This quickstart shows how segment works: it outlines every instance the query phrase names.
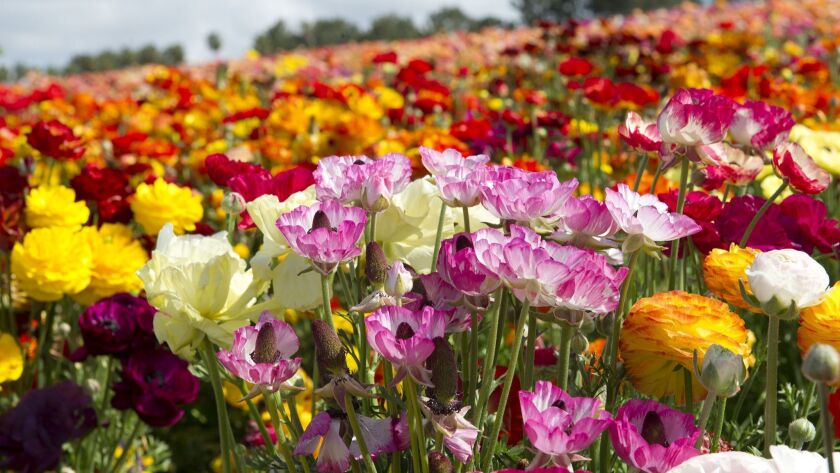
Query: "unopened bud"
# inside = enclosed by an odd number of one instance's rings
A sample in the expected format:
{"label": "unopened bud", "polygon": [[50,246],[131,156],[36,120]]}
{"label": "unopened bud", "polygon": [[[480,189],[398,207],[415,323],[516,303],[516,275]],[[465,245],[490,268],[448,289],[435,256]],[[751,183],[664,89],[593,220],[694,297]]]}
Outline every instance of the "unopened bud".
{"label": "unopened bud", "polygon": [[89,378],[84,381],[84,385],[87,390],[90,394],[94,395],[98,394],[101,390],[101,386],[98,380],[93,378]]}
{"label": "unopened bud", "polygon": [[571,344],[571,350],[573,354],[582,354],[586,352],[589,346],[589,343],[587,337],[581,333],[576,331],[572,339]]}
{"label": "unopened bud", "polygon": [[345,349],[340,339],[337,334],[326,322],[319,320],[314,320],[310,323],[315,347],[316,357],[319,369],[322,375],[336,375],[347,371]]}
{"label": "unopened bud", "polygon": [[840,355],[834,347],[829,345],[819,343],[815,343],[810,347],[805,355],[802,366],[802,371],[805,377],[814,382],[828,385],[837,383],[840,379]]}
{"label": "unopened bud", "polygon": [[702,369],[698,368],[697,352],[694,356],[694,367],[695,375],[706,389],[719,397],[729,398],[737,393],[746,377],[746,371],[744,365],[743,357],[717,344],[713,344],[706,351],[702,365]]}
{"label": "unopened bud", "polygon": [[811,441],[815,438],[816,432],[815,426],[806,418],[799,418],[790,423],[788,430],[789,436],[793,443],[800,445]]}
{"label": "unopened bud", "polygon": [[401,261],[395,261],[388,270],[385,277],[384,286],[385,292],[392,297],[401,297],[412,290],[413,280],[410,272],[405,267]]}
{"label": "unopened bud", "polygon": [[383,250],[379,244],[373,241],[366,244],[365,259],[365,273],[369,281],[375,286],[382,286],[385,280],[386,274],[388,269],[387,260]]}
{"label": "unopened bud", "polygon": [[427,368],[431,370],[431,380],[434,386],[433,394],[434,398],[443,403],[447,404],[453,400],[456,394],[458,373],[455,352],[445,338],[439,337],[434,339],[435,349],[426,361]]}
{"label": "unopened bud", "polygon": [[454,470],[453,465],[445,453],[435,451],[428,454],[429,473],[452,473]]}
{"label": "unopened bud", "polygon": [[221,203],[221,208],[226,214],[233,215],[238,215],[245,210],[246,204],[244,197],[240,194],[236,192],[229,192],[224,197]]}

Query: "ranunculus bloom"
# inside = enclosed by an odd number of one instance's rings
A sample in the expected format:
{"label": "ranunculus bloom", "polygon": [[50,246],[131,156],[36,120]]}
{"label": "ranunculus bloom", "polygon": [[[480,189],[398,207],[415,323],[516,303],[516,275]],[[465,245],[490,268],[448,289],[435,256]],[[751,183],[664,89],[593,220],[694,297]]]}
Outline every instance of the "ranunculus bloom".
{"label": "ranunculus bloom", "polygon": [[43,155],[47,157],[59,160],[75,160],[80,158],[84,153],[85,149],[82,145],[81,139],[74,134],[71,128],[56,120],[40,121],[33,126],[27,137],[28,144],[37,150]]}
{"label": "ranunculus bloom", "polygon": [[724,183],[740,186],[752,183],[762,170],[764,166],[764,162],[761,156],[747,153],[742,149],[734,147],[722,142],[699,146],[695,148],[697,156],[701,161],[709,166],[706,171],[707,178],[718,179]]}
{"label": "ranunculus bloom", "polygon": [[610,239],[618,229],[612,216],[606,206],[593,197],[588,195],[578,197],[569,197],[555,215],[558,219],[557,228],[550,238],[561,243],[571,243],[577,246],[586,246],[594,248],[607,248],[616,245]]}
{"label": "ranunculus bloom", "polygon": [[450,149],[440,152],[424,147],[420,147],[420,152],[423,164],[433,177],[443,200],[447,205],[455,207],[471,207],[478,204],[480,200],[480,191],[487,172],[486,164],[489,160],[489,156],[481,155],[464,157],[456,149]]}
{"label": "ranunculus bloom", "polygon": [[465,417],[470,408],[469,405],[458,410],[452,409],[439,405],[440,403],[430,405],[424,397],[424,401],[420,406],[424,413],[429,419],[435,431],[443,434],[443,441],[445,446],[460,463],[467,464],[473,456],[473,447],[478,437],[478,429],[470,422]]}
{"label": "ranunculus bloom", "polygon": [[694,424],[693,415],[678,411],[652,400],[631,399],[620,407],[616,415],[614,423],[610,426],[610,438],[616,453],[624,462],[643,473],[666,473],[687,459],[701,454],[694,446],[700,431]]}
{"label": "ranunculus bloom", "polygon": [[78,199],[96,202],[96,210],[99,215],[98,222],[123,223],[128,223],[132,216],[128,197],[134,192],[129,185],[127,173],[121,170],[105,167],[98,167],[89,164],[84,167],[81,172],[71,180],[71,186],[76,192]]}
{"label": "ranunculus bloom", "polygon": [[296,253],[311,260],[313,267],[323,274],[329,274],[341,262],[346,261],[359,255],[361,251],[357,244],[367,222],[365,210],[354,207],[344,207],[336,200],[325,200],[307,207],[301,206],[279,217],[276,225]]}
{"label": "ranunculus bloom", "polygon": [[144,422],[153,427],[165,427],[173,425],[179,421],[184,414],[180,406],[195,401],[199,390],[199,380],[188,370],[188,363],[169,352],[161,349],[135,351],[123,364],[120,380],[113,385],[114,395],[111,401],[112,406],[119,410],[133,409]]}
{"label": "ranunculus bloom", "polygon": [[[799,325],[797,334],[798,346],[803,357],[810,347],[816,343],[831,345],[836,349],[840,349],[840,282],[836,282],[818,304],[803,309],[800,313]],[[837,390],[833,396],[832,404],[836,407],[833,410],[835,426],[840,430],[840,420],[837,411],[839,395]]]}
{"label": "ranunculus bloom", "polygon": [[769,315],[777,315],[783,313],[792,306],[797,310],[817,304],[826,293],[829,286],[829,277],[824,267],[803,252],[789,249],[770,251],[758,254],[746,272],[753,293],[765,311],[769,311]]}
{"label": "ranunculus bloom", "polygon": [[201,194],[195,193],[190,189],[166,182],[163,178],[158,178],[152,185],[143,183],[138,186],[131,202],[131,209],[134,213],[136,221],[140,224],[147,235],[156,235],[166,223],[172,224],[175,233],[179,234],[195,230],[195,224],[200,221],[203,216],[204,210],[201,204]]}
{"label": "ranunculus bloom", "polygon": [[257,395],[259,386],[275,392],[279,388],[296,373],[301,363],[301,358],[290,358],[299,349],[299,341],[292,327],[288,324],[275,318],[270,312],[263,312],[256,326],[243,326],[235,332],[232,349],[218,352],[217,356],[222,365],[234,375],[256,386],[251,395]]}
{"label": "ranunculus bloom", "polygon": [[573,56],[562,61],[558,66],[558,71],[563,75],[568,77],[588,75],[594,68],[590,61],[584,58]]}
{"label": "ranunculus bloom", "polygon": [[89,285],[80,293],[73,296],[74,300],[84,304],[90,304],[101,298],[122,292],[139,293],[143,286],[142,282],[136,273],[150,258],[139,240],[134,238],[130,227],[120,224],[105,223],[99,227],[85,227],[83,231],[87,234],[92,253],[91,278]]}
{"label": "ranunculus bloom", "polygon": [[473,242],[473,235],[466,233],[460,233],[447,240],[442,241],[436,268],[441,278],[452,286],[465,294],[474,296],[489,294],[497,288],[500,283],[493,273],[481,264],[477,259]]}
{"label": "ranunculus bloom", "polygon": [[419,314],[398,306],[384,306],[365,318],[368,342],[375,351],[397,367],[398,371],[392,382],[397,383],[407,374],[418,383],[432,387],[429,370],[424,367],[424,363],[434,350],[434,338],[441,337],[445,334],[445,320],[443,315],[430,307],[425,307]]}
{"label": "ranunculus bloom", "polygon": [[818,194],[827,188],[831,180],[830,174],[816,164],[800,145],[787,142],[781,144],[774,149],[773,158],[773,164],[776,172],[786,179],[794,190],[806,194]]}
{"label": "ranunculus bloom", "polygon": [[83,389],[71,381],[64,381],[48,387],[28,391],[17,404],[0,415],[0,469],[31,473],[43,472],[57,468],[61,460],[63,444],[69,441],[82,438],[95,428],[97,423],[97,415],[92,403],[91,396]]}
{"label": "ranunculus bloom", "polygon": [[128,294],[122,293],[103,299],[88,307],[79,317],[79,327],[84,343],[84,353],[94,355],[109,355],[122,356],[141,348],[154,346],[153,319],[156,311],[145,299]]}
{"label": "ranunculus bloom", "polygon": [[[739,244],[750,222],[764,203],[766,199],[750,194],[734,197],[725,204],[721,213],[715,220],[715,226],[718,231],[723,242]],[[771,204],[757,223],[747,242],[747,246],[764,251],[769,250],[795,247],[794,243],[790,240],[784,228],[779,222],[780,209],[777,204]]]}
{"label": "ranunculus bloom", "polygon": [[317,200],[337,200],[343,204],[356,204],[361,201],[362,185],[366,177],[367,165],[373,161],[369,157],[363,156],[330,156],[319,160],[314,175]]}
{"label": "ranunculus bloom", "polygon": [[837,220],[827,218],[827,208],[825,203],[810,196],[798,194],[793,194],[784,199],[779,206],[780,212],[777,219],[791,240],[799,245],[800,249],[809,254],[816,250],[823,253],[830,253],[833,247],[840,242],[840,224]]}
{"label": "ranunculus bloom", "polygon": [[381,212],[389,207],[393,196],[403,191],[411,181],[411,162],[406,156],[396,153],[392,153],[378,158],[371,163],[365,166],[364,173],[365,178],[362,183],[361,196],[361,206],[371,212]]}
{"label": "ranunculus bloom", "polygon": [[732,242],[728,250],[720,249],[714,249],[703,259],[703,276],[707,287],[715,296],[736,307],[754,312],[760,312],[760,309],[753,306],[743,299],[740,290],[739,281],[742,282],[748,294],[752,294],[745,271],[753,263],[755,256],[761,251],[751,248],[743,248]]}
{"label": "ranunculus bloom", "polygon": [[23,372],[24,361],[21,349],[14,337],[10,334],[6,333],[0,333],[0,383],[4,383],[10,381],[15,381],[20,378]]}
{"label": "ranunculus bloom", "polygon": [[574,179],[560,183],[554,171],[530,172],[511,167],[496,166],[489,168],[487,179],[481,191],[483,205],[494,215],[502,220],[516,222],[528,222],[554,214],[577,187],[578,181]]}
{"label": "ranunculus bloom", "polygon": [[[743,452],[734,451],[717,453],[697,456],[686,461],[669,472],[671,473],[802,473],[828,473],[828,464],[825,457],[815,452],[796,450],[783,445],[775,445],[770,447],[771,459],[766,459]],[[840,464],[840,453],[834,453],[834,464]]]}
{"label": "ranunculus bloom", "polygon": [[[445,333],[458,333],[469,329],[472,313],[478,311],[485,305],[489,298],[481,296],[469,299],[467,304],[463,293],[445,281],[438,272],[420,275],[414,283],[414,290],[404,296],[404,306],[416,312],[422,311],[424,307],[430,307],[445,316]],[[384,299],[382,304],[376,308],[380,307],[386,303],[393,305],[395,303]],[[480,315],[476,315],[480,320]]]}
{"label": "ranunculus bloom", "polygon": [[91,269],[93,259],[91,247],[88,241],[86,232],[66,227],[45,227],[29,231],[21,242],[15,243],[11,256],[11,269],[17,283],[32,299],[46,302],[59,300],[65,295],[77,294],[86,288],[90,282],[92,273]]}
{"label": "ranunculus bloom", "polygon": [[657,121],[658,129],[663,142],[667,144],[690,146],[706,145],[723,140],[732,121],[737,104],[728,97],[717,95],[712,91],[707,89],[679,89],[671,98],[659,114]]}
{"label": "ranunculus bloom", "polygon": [[619,136],[630,146],[636,149],[651,152],[658,152],[662,146],[662,140],[656,123],[646,123],[638,113],[631,111],[627,115],[625,122],[619,125],[618,130]]}
{"label": "ranunculus bloom", "polygon": [[[275,195],[281,203],[291,195],[307,188],[314,183],[313,173],[311,169],[303,166],[298,166],[279,173],[273,176],[269,172],[259,173],[246,173],[232,177],[228,182],[228,186],[232,191],[241,195],[246,203],[254,200],[263,195]],[[237,226],[242,229],[253,228],[254,224],[248,212],[244,211],[241,216],[241,220]]]}
{"label": "ranunculus bloom", "polygon": [[587,448],[612,422],[610,413],[600,409],[600,402],[597,398],[573,397],[549,382],[540,380],[536,384],[533,392],[519,390],[519,397],[525,431],[530,441],[535,448],[556,463],[566,466],[570,465],[571,456]]}
{"label": "ranunculus bloom", "polygon": [[268,174],[267,170],[255,164],[230,159],[224,154],[218,153],[207,156],[204,161],[204,165],[211,180],[217,185],[221,187],[226,187],[232,178],[246,174]]}
{"label": "ranunculus bloom", "polygon": [[785,109],[759,101],[748,100],[742,105],[738,106],[731,124],[730,131],[735,142],[739,144],[751,146],[758,151],[772,149],[787,138],[791,129],[795,123],[791,114]]}
{"label": "ranunculus bloom", "polygon": [[75,190],[62,186],[39,186],[32,189],[26,199],[25,217],[27,225],[32,228],[49,227],[70,227],[77,228],[89,221],[90,211],[84,201],[76,201]]}

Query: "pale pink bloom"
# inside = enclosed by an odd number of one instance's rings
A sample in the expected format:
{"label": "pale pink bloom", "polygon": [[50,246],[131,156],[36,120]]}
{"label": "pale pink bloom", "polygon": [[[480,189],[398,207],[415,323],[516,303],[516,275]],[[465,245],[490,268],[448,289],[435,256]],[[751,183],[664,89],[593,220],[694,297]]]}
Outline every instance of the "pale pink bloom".
{"label": "pale pink bloom", "polygon": [[528,222],[552,215],[558,210],[577,187],[578,181],[574,179],[560,183],[554,171],[530,172],[511,167],[499,166],[488,168],[488,176],[481,190],[481,201],[490,213],[504,221],[519,222]]}
{"label": "pale pink bloom", "polygon": [[764,161],[760,156],[748,154],[743,150],[721,142],[694,148],[700,161],[708,165],[706,172],[710,178],[717,179],[729,184],[740,186],[746,185],[754,181],[764,166]]}
{"label": "pale pink bloom", "polygon": [[615,245],[610,239],[618,229],[618,228],[609,211],[604,204],[588,194],[580,197],[569,197],[555,215],[557,219],[557,228],[550,238],[561,243],[571,243],[577,246],[586,246],[596,248],[606,248]]}
{"label": "pale pink bloom", "polygon": [[393,196],[403,191],[411,181],[411,162],[406,156],[396,153],[392,153],[381,157],[368,164],[364,165],[364,180],[362,181],[361,202],[362,207],[371,212],[380,212],[388,208]]}
{"label": "pale pink bloom", "polygon": [[362,187],[367,174],[367,165],[373,161],[365,156],[331,156],[320,159],[313,174],[315,181],[315,189],[318,200],[336,200],[344,204],[356,204],[361,201]]}
{"label": "pale pink bloom", "polygon": [[787,179],[791,188],[801,193],[813,195],[824,191],[830,183],[831,175],[817,164],[805,151],[800,145],[795,143],[785,142],[775,148],[773,158],[773,164],[776,171],[781,177]]}
{"label": "pale pink bloom", "polygon": [[470,409],[469,405],[458,410],[452,409],[446,406],[441,406],[439,402],[426,398],[420,403],[421,409],[435,430],[443,435],[443,441],[445,446],[460,463],[465,464],[469,462],[472,457],[473,447],[478,436],[479,432],[475,425],[468,421],[465,416]]}
{"label": "pale pink bloom", "polygon": [[606,193],[605,204],[620,228],[630,236],[637,235],[644,236],[646,244],[654,242],[665,242],[691,235],[700,231],[701,227],[694,222],[691,218],[681,214],[669,212],[667,205],[663,203],[655,196],[650,194],[642,195],[633,191],[626,184],[618,184],[617,191],[607,188]]}
{"label": "pale pink bloom", "polygon": [[[824,473],[829,472],[827,459],[818,453],[814,452],[796,450],[783,445],[770,446],[771,459],[766,459],[743,452],[733,451],[702,455],[691,458],[673,469],[669,473]],[[833,457],[835,465],[840,464],[840,452],[834,452]]]}
{"label": "pale pink bloom", "polygon": [[473,312],[475,317],[482,318],[477,312],[485,310],[484,305],[477,307],[472,302],[482,299],[480,297],[474,298],[466,298],[463,294],[440,277],[438,272],[420,275],[414,286],[413,292],[406,295],[404,306],[416,312],[422,311],[424,307],[430,307],[443,315],[445,319],[445,333],[459,333],[469,329]]}
{"label": "pale pink bloom", "polygon": [[329,274],[339,263],[354,258],[362,252],[357,243],[366,225],[366,212],[359,208],[342,206],[337,200],[326,200],[309,206],[301,206],[279,217],[275,224],[296,253],[311,260],[314,267],[323,274]]}
{"label": "pale pink bloom", "polygon": [[433,177],[443,200],[448,205],[454,207],[470,207],[479,204],[481,187],[486,177],[487,171],[486,164],[489,160],[489,156],[481,155],[464,157],[456,150],[450,149],[440,152],[424,147],[420,147],[420,152],[423,164]]}
{"label": "pale pink bloom", "polygon": [[693,146],[704,145],[722,141],[733,119],[737,104],[729,98],[721,95],[716,95],[713,91],[706,89],[679,89],[671,98],[659,114],[657,124],[663,143],[668,144],[687,146]]}
{"label": "pale pink bloom", "polygon": [[397,306],[384,306],[365,318],[368,342],[374,350],[398,368],[393,384],[397,383],[408,374],[418,383],[428,386],[433,386],[430,379],[430,371],[424,367],[424,363],[434,350],[434,338],[443,337],[445,332],[445,317],[430,307],[424,307],[421,312],[416,313],[406,308]]}
{"label": "pale pink bloom", "polygon": [[486,295],[494,291],[501,284],[494,274],[480,263],[476,256],[471,233],[460,233],[441,243],[437,265],[437,270],[443,280],[465,294],[474,296],[481,295]]}
{"label": "pale pink bloom", "polygon": [[217,353],[217,357],[223,366],[235,376],[255,385],[253,390],[246,397],[250,398],[258,394],[260,388],[275,391],[282,388],[284,383],[296,373],[301,363],[301,358],[290,358],[299,349],[299,341],[292,327],[288,324],[275,318],[268,312],[263,312],[256,326],[245,326],[235,331],[232,350],[223,350]]}
{"label": "pale pink bloom", "polygon": [[653,122],[645,122],[641,116],[636,112],[630,111],[627,115],[624,123],[619,125],[618,132],[622,139],[630,146],[636,149],[651,152],[658,152],[662,146],[662,139],[659,132],[657,124]]}
{"label": "pale pink bloom", "polygon": [[733,139],[738,144],[751,146],[757,150],[768,150],[787,140],[790,131],[795,123],[791,114],[783,108],[758,101],[747,100],[744,104],[739,106],[735,113],[730,129]]}

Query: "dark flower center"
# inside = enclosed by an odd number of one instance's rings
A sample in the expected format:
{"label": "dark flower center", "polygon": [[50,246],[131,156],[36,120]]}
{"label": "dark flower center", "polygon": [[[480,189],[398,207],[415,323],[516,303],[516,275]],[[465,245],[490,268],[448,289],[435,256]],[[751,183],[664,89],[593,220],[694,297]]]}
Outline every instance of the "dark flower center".
{"label": "dark flower center", "polygon": [[329,218],[325,212],[321,210],[318,210],[313,217],[312,225],[309,231],[310,233],[316,229],[325,228],[335,230],[331,225]]}
{"label": "dark flower center", "polygon": [[404,322],[399,324],[396,331],[396,338],[399,340],[409,339],[413,337],[415,333],[412,327],[408,323]]}
{"label": "dark flower center", "polygon": [[425,404],[434,415],[449,415],[459,411],[462,406],[462,401],[455,399],[447,403],[439,400],[431,396]]}
{"label": "dark flower center", "polygon": [[357,160],[352,163],[355,165],[365,165],[366,163],[362,160]]}
{"label": "dark flower center", "polygon": [[566,406],[565,402],[561,399],[552,404],[552,407],[555,407],[560,409],[564,411],[566,410]]}
{"label": "dark flower center", "polygon": [[252,360],[256,363],[276,363],[280,357],[280,352],[277,348],[276,343],[276,339],[272,325],[267,323],[262,326],[258,332],[254,350],[250,355]]}
{"label": "dark flower center", "polygon": [[165,385],[166,379],[163,374],[159,371],[152,371],[146,373],[144,377],[144,381],[151,384],[155,384],[159,387],[163,387]]}
{"label": "dark flower center", "polygon": [[458,251],[469,248],[471,249],[475,247],[474,246],[470,238],[464,235],[461,235],[457,237],[455,244],[457,252]]}
{"label": "dark flower center", "polygon": [[106,319],[100,321],[100,326],[108,330],[113,333],[117,333],[119,331],[120,327],[119,323],[115,320],[110,318]]}
{"label": "dark flower center", "polygon": [[669,444],[666,438],[665,428],[661,418],[655,411],[648,412],[643,421],[641,436],[650,444],[657,444],[668,448]]}

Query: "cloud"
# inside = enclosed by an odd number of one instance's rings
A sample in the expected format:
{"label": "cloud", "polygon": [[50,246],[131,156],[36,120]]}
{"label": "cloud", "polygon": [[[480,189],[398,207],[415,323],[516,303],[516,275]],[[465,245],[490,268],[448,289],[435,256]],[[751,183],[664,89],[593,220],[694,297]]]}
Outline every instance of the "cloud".
{"label": "cloud", "polygon": [[188,61],[197,62],[210,59],[212,55],[206,45],[206,35],[212,31],[219,32],[223,42],[221,57],[239,57],[250,47],[255,36],[281,18],[290,26],[297,26],[300,22],[339,16],[366,27],[375,16],[392,13],[413,17],[416,24],[422,24],[430,13],[444,6],[458,6],[471,16],[493,16],[515,21],[516,13],[508,0],[418,0],[412,2],[395,2],[391,0],[197,0],[3,0],[3,13],[0,19],[0,64],[11,65],[20,62],[36,66],[63,65],[75,54],[100,52],[105,49],[135,48],[151,43],[163,48],[176,42],[184,46]]}

